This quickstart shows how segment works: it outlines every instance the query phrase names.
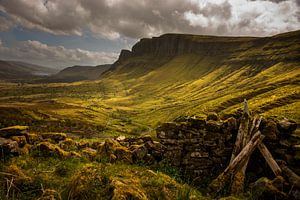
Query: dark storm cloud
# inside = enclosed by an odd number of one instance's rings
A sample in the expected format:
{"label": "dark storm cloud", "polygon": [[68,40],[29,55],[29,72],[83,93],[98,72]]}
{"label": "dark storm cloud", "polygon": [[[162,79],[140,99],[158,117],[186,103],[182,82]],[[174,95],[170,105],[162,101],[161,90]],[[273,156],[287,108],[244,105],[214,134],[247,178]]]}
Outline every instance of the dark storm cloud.
{"label": "dark storm cloud", "polygon": [[28,28],[41,30],[55,34],[71,35],[70,34],[80,35],[85,31],[90,31],[95,35],[112,39],[123,37],[136,38],[153,36],[168,32],[175,32],[201,34],[234,35],[268,35],[299,28],[299,8],[297,4],[300,0],[286,0],[284,1],[276,0],[267,1],[229,0],[149,0],[48,0],[2,0],[0,3],[0,10],[10,16],[14,22]]}

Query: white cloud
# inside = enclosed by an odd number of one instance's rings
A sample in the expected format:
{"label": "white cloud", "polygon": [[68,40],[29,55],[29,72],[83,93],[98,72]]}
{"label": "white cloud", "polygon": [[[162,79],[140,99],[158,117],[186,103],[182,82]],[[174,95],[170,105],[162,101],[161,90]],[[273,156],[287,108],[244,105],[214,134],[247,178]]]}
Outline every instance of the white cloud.
{"label": "white cloud", "polygon": [[300,28],[299,19],[299,4],[298,0],[272,0],[268,1],[258,0],[254,1],[244,0],[166,0],[87,0],[2,0],[0,3],[0,9],[6,13],[17,23],[28,28],[41,30],[55,34],[59,34],[70,35],[70,34],[81,35],[85,30],[89,30],[97,36],[113,39],[121,37],[137,38],[157,35],[168,32],[175,32],[201,34],[234,35],[269,35],[281,32],[293,30]]}
{"label": "white cloud", "polygon": [[46,65],[51,67],[62,68],[69,66],[76,65],[97,65],[107,63],[113,63],[117,59],[118,55],[117,53],[97,52],[93,51],[89,51],[77,48],[78,49],[68,49],[62,46],[50,46],[37,41],[27,40],[29,41],[19,42],[17,46],[13,47],[5,47],[0,39],[0,59],[15,60],[20,60],[42,65]]}

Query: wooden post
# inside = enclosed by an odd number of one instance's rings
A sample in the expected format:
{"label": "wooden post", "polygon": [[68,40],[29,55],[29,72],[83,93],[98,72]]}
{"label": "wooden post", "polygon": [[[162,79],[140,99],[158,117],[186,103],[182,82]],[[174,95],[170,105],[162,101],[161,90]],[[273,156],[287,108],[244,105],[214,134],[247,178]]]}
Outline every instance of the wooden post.
{"label": "wooden post", "polygon": [[239,170],[241,166],[250,156],[256,147],[260,144],[264,137],[260,132],[261,131],[257,131],[254,135],[249,142],[242,150],[232,161],[223,172],[217,178],[212,181],[208,188],[209,193],[211,194],[215,194],[221,191],[224,187],[228,180],[235,171]]}
{"label": "wooden post", "polygon": [[258,145],[258,147],[261,153],[272,170],[275,175],[277,176],[281,175],[281,171],[282,172],[280,168],[276,162],[267,148],[263,143],[262,143]]}
{"label": "wooden post", "polygon": [[248,132],[249,116],[249,110],[248,105],[246,99],[244,101],[244,108],[243,113],[240,124],[237,136],[233,150],[230,162],[231,164],[234,159],[240,152],[243,147],[242,145],[243,143],[244,134],[245,136]]}

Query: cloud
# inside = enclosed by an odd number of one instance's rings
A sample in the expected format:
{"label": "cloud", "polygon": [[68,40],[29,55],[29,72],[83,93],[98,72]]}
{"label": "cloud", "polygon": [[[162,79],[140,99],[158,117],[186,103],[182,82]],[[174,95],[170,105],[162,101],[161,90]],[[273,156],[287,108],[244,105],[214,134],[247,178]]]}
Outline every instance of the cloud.
{"label": "cloud", "polygon": [[0,17],[0,31],[3,32],[8,31],[12,28],[14,27],[14,23],[12,21],[5,17],[1,16]]}
{"label": "cloud", "polygon": [[2,0],[0,3],[0,9],[11,17],[16,23],[28,28],[41,30],[55,34],[66,35],[82,35],[84,31],[90,31],[97,36],[112,39],[123,37],[134,38],[156,36],[164,33],[171,32],[202,34],[231,35],[269,35],[300,28],[299,21],[299,0],[270,0],[272,1],[262,0],[251,1],[245,0],[165,0],[88,0],[74,0],[70,1],[52,0]]}
{"label": "cloud", "polygon": [[68,49],[62,46],[49,46],[45,44],[38,41],[33,41],[31,40],[20,42],[14,47],[5,47],[0,39],[0,59],[9,60],[20,60],[25,61],[36,64],[45,65],[56,68],[63,68],[68,66],[77,65],[97,65],[107,63],[112,63],[117,59],[118,55],[117,53],[97,52],[93,51],[89,51],[77,48],[78,49]]}

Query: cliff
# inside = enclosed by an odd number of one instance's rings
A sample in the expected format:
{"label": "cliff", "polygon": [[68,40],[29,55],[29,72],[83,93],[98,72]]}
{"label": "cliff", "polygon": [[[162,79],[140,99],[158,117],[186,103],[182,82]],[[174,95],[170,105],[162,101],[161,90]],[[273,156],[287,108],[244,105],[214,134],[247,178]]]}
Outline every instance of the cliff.
{"label": "cliff", "polygon": [[142,39],[132,47],[132,51],[126,50],[122,50],[119,59],[117,63],[124,61],[131,57],[143,56],[148,55],[146,56],[172,57],[185,54],[196,54],[200,56],[218,57],[222,57],[225,63],[229,63],[245,61],[250,61],[254,59],[257,61],[269,61],[271,60],[275,62],[288,61],[294,61],[300,58],[297,53],[300,49],[300,31],[297,31],[278,35],[271,37],[234,37],[204,36],[180,34],[165,34],[159,37],[147,38]]}

